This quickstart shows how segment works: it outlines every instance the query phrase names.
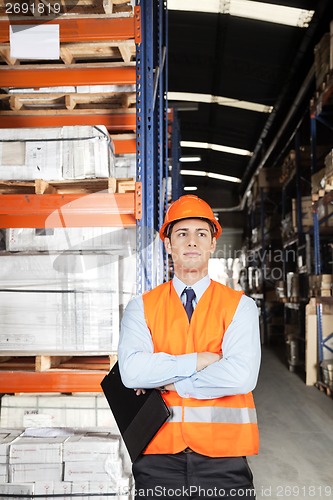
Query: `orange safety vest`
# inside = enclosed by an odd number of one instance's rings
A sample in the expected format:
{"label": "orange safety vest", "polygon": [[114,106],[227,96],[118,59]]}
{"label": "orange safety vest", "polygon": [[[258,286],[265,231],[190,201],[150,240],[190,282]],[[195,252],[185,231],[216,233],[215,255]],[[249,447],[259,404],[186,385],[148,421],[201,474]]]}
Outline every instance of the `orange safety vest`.
{"label": "orange safety vest", "polygon": [[[152,440],[146,449],[144,454],[172,454],[177,453],[188,447],[201,454],[214,457],[254,455],[258,453],[259,441],[256,413],[252,393],[208,399],[181,398],[175,390],[162,395],[172,414]],[[238,292],[213,280],[200,299],[195,309],[190,324],[182,303],[174,288],[171,280],[144,294],[143,298],[145,318],[154,344],[154,352],[164,352],[174,355],[206,351],[220,353],[223,336],[232,320],[243,292]]]}

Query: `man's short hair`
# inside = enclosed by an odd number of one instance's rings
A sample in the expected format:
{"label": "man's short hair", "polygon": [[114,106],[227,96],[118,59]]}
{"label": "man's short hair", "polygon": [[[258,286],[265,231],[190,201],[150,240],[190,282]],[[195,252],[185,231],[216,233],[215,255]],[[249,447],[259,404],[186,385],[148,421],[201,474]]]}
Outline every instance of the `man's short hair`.
{"label": "man's short hair", "polygon": [[170,239],[172,231],[173,228],[176,223],[182,221],[180,220],[196,219],[204,221],[208,223],[210,230],[212,238],[214,237],[216,233],[216,229],[213,223],[213,222],[208,219],[199,217],[190,217],[186,218],[173,221],[169,224],[166,230],[166,237]]}

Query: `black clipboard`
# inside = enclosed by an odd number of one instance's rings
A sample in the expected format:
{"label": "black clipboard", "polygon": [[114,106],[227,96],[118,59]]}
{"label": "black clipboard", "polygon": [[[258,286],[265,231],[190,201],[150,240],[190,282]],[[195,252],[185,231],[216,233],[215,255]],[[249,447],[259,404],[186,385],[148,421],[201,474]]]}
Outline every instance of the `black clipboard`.
{"label": "black clipboard", "polygon": [[105,376],[101,383],[102,389],[111,409],[132,461],[133,463],[147,446],[157,432],[171,414],[161,395],[160,391],[154,389],[146,390],[146,393],[137,396],[134,390],[126,388],[122,382],[117,361],[107,376]]}

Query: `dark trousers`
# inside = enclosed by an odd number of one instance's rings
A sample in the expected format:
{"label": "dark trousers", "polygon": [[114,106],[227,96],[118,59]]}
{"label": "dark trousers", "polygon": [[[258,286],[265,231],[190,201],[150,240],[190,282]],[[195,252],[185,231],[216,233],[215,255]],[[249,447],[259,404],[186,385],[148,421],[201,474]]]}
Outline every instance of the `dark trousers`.
{"label": "dark trousers", "polygon": [[192,452],[188,453],[183,452],[175,454],[153,455],[142,455],[133,464],[133,473],[135,481],[135,500],[157,500],[162,498],[183,499],[191,499],[218,498],[238,500],[245,499],[256,499],[255,492],[253,485],[253,476],[245,457],[212,458]]}

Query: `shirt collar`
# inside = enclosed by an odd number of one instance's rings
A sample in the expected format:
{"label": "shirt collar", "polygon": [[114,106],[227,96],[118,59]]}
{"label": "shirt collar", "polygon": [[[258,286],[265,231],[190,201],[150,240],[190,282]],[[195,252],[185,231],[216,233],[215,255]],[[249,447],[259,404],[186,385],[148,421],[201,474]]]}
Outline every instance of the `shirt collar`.
{"label": "shirt collar", "polygon": [[[189,288],[193,289],[196,295],[196,301],[200,301],[199,300],[210,284],[211,280],[208,274],[207,275],[194,284]],[[183,282],[176,276],[174,276],[172,282],[177,294],[180,297],[185,288],[188,286]]]}

